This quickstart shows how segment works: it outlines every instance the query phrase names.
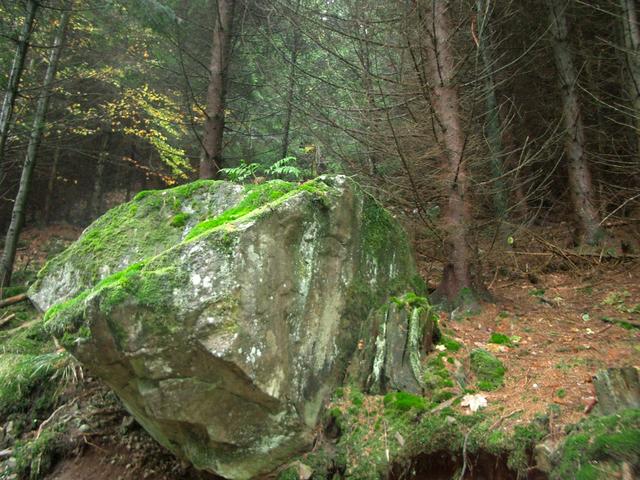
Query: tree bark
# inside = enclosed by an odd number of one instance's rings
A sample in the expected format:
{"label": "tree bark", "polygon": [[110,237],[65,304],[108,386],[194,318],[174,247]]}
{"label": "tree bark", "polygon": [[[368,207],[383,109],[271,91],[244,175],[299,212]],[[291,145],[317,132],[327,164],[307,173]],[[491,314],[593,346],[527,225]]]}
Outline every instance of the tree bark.
{"label": "tree bark", "polygon": [[448,17],[448,2],[443,0],[433,0],[426,19],[427,33],[431,42],[426,48],[428,77],[431,88],[431,99],[433,111],[439,126],[439,140],[444,149],[445,169],[445,183],[447,202],[444,213],[445,253],[448,263],[444,266],[443,279],[436,294],[454,302],[458,299],[462,289],[472,289],[471,268],[471,257],[468,239],[471,218],[468,191],[468,176],[464,158],[465,138],[461,123],[460,103],[455,80],[455,61],[450,44],[452,33]]}
{"label": "tree bark", "polygon": [[235,4],[235,0],[217,0],[217,7],[218,14],[214,25],[209,84],[207,92],[207,99],[206,114],[203,137],[203,148],[200,161],[200,178],[206,179],[217,178],[219,171],[222,166],[223,135],[225,120],[225,105],[228,70]]}
{"label": "tree bark", "polygon": [[598,244],[602,239],[602,231],[599,225],[599,217],[595,203],[591,175],[585,152],[585,143],[582,116],[576,89],[577,77],[568,42],[568,32],[564,8],[565,4],[560,4],[554,0],[547,0],[550,22],[550,30],[552,35],[554,56],[561,90],[563,109],[563,119],[566,139],[565,144],[565,153],[568,163],[568,179],[572,200],[579,222],[583,240],[589,244]]}
{"label": "tree bark", "polygon": [[486,114],[484,125],[484,134],[490,153],[490,168],[494,183],[493,189],[494,209],[498,219],[504,219],[507,209],[507,188],[503,177],[504,173],[503,163],[504,153],[502,138],[502,126],[499,114],[494,75],[495,64],[493,57],[493,48],[489,21],[491,16],[492,7],[490,5],[490,0],[476,0],[478,31],[478,48],[483,67],[482,76],[484,84],[484,94]]}
{"label": "tree bark", "polygon": [[[359,28],[359,36],[363,40],[359,40],[359,48],[357,52],[362,69],[361,80],[366,98],[367,104],[366,116],[364,121],[368,135],[366,148],[367,150],[367,169],[370,176],[375,175],[379,160],[378,155],[379,147],[376,143],[375,139],[377,139],[379,130],[378,122],[376,118],[376,112],[378,109],[374,89],[374,84],[371,72],[371,54],[369,46],[368,27],[366,24],[363,28]],[[364,15],[358,7],[357,13],[359,18],[363,18]]]}
{"label": "tree bark", "polygon": [[33,30],[33,26],[38,5],[37,0],[27,0],[26,13],[23,25],[9,75],[8,83],[1,109],[0,110],[0,181],[2,180],[5,148],[14,107],[25,62],[30,37]]}
{"label": "tree bark", "polygon": [[623,12],[623,26],[627,67],[629,74],[629,93],[631,101],[636,132],[636,156],[640,157],[640,27],[638,23],[638,19],[637,8],[635,0],[620,0]]}
{"label": "tree bark", "polygon": [[[284,158],[288,156],[290,137],[290,128],[293,110],[294,93],[295,93],[296,78],[295,78],[297,59],[300,48],[300,44],[301,38],[300,31],[297,25],[291,25],[294,29],[290,55],[290,69],[288,83],[286,111],[283,128],[283,136],[281,154],[280,158]],[[294,14],[297,18],[298,15],[301,1],[298,0]]]}
{"label": "tree bark", "polygon": [[60,153],[60,147],[56,146],[54,153],[53,162],[47,186],[47,191],[45,199],[44,212],[43,216],[45,225],[48,224],[50,216],[50,210],[51,202],[53,195],[57,173],[57,169]]}
{"label": "tree bark", "polygon": [[45,124],[45,119],[51,94],[51,90],[55,79],[57,68],[71,13],[72,2],[70,0],[64,3],[59,25],[56,31],[43,86],[39,96],[24,163],[19,184],[19,188],[14,203],[11,220],[5,239],[5,245],[2,258],[0,262],[0,290],[10,285],[15,257],[17,243],[23,223],[24,213],[32,175],[36,160],[38,150]]}
{"label": "tree bark", "polygon": [[104,133],[96,166],[96,172],[94,184],[94,188],[92,194],[89,212],[91,222],[99,216],[101,210],[103,191],[103,179],[106,160],[108,155],[107,151],[109,143],[110,133]]}

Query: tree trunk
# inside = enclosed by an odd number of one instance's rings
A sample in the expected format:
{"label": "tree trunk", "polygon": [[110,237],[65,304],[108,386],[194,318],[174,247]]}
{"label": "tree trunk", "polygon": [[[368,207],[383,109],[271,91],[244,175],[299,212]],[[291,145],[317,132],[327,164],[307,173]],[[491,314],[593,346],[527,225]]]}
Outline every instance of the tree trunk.
{"label": "tree trunk", "polygon": [[552,35],[554,56],[559,79],[563,106],[563,118],[566,139],[565,148],[565,154],[568,161],[568,172],[569,186],[573,203],[579,222],[583,241],[589,244],[598,244],[602,239],[602,231],[599,225],[599,217],[595,206],[593,189],[590,170],[585,153],[584,131],[581,111],[576,90],[577,77],[568,42],[568,33],[564,9],[566,5],[553,0],[547,0],[550,17],[550,30]]}
{"label": "tree trunk", "polygon": [[214,25],[212,51],[210,67],[210,76],[207,94],[206,116],[203,135],[203,148],[200,161],[200,178],[207,179],[216,178],[222,165],[223,134],[225,119],[225,103],[227,76],[228,70],[235,4],[235,0],[218,0],[217,5],[218,14]]}
{"label": "tree trunk", "polygon": [[1,109],[0,110],[0,181],[2,181],[4,157],[4,152],[9,131],[9,127],[13,113],[16,97],[18,93],[20,81],[24,67],[29,41],[33,28],[34,21],[38,4],[35,0],[27,0],[26,13],[15,54],[9,75],[8,83]]}
{"label": "tree trunk", "polygon": [[[288,85],[286,110],[283,129],[283,136],[281,154],[280,158],[284,158],[288,156],[290,137],[290,127],[293,110],[293,105],[295,89],[295,76],[298,53],[299,53],[301,37],[299,28],[295,25],[291,25],[294,29],[290,55],[290,68]],[[298,17],[301,0],[298,0],[294,14],[296,18]]]}
{"label": "tree trunk", "polygon": [[629,93],[632,105],[636,133],[636,156],[640,157],[640,27],[638,23],[637,7],[635,0],[620,0],[623,11],[623,27],[625,42],[625,47],[627,66],[629,74]]}
{"label": "tree trunk", "polygon": [[429,82],[432,88],[431,97],[433,111],[440,129],[438,138],[444,149],[445,168],[444,169],[446,194],[448,198],[444,213],[445,253],[448,262],[444,269],[442,282],[437,290],[437,295],[444,297],[451,301],[456,301],[463,289],[472,289],[471,270],[470,266],[471,258],[468,239],[470,220],[467,169],[463,158],[465,142],[465,137],[462,129],[459,98],[455,82],[455,60],[449,43],[452,35],[447,12],[449,2],[439,0],[431,2],[431,10],[426,17],[426,26],[431,43],[426,49]]}
{"label": "tree trunk", "polygon": [[54,153],[53,162],[47,186],[47,191],[45,199],[44,212],[43,216],[45,225],[49,223],[50,215],[50,208],[55,186],[55,184],[57,173],[57,169],[60,153],[60,147],[56,146]]}
{"label": "tree trunk", "polygon": [[486,113],[484,125],[484,134],[490,153],[490,164],[491,172],[494,182],[493,190],[494,208],[497,218],[501,220],[505,218],[507,207],[507,188],[503,177],[504,173],[503,163],[504,153],[502,138],[502,127],[497,100],[494,76],[495,64],[493,58],[493,48],[489,23],[492,11],[489,0],[476,0],[478,31],[478,48],[483,67],[482,76],[484,84],[484,93]]}
{"label": "tree trunk", "polygon": [[15,257],[17,242],[21,231],[25,208],[32,175],[36,160],[38,149],[44,128],[52,86],[55,78],[58,64],[71,12],[72,2],[68,0],[64,5],[59,25],[56,31],[42,90],[39,96],[28,145],[27,152],[20,179],[18,192],[14,203],[10,225],[6,234],[4,251],[0,265],[0,290],[10,285]]}
{"label": "tree trunk", "polygon": [[[364,121],[367,131],[367,168],[369,175],[375,175],[377,166],[380,162],[378,158],[378,147],[374,139],[377,139],[379,130],[377,121],[375,116],[377,109],[375,93],[373,90],[373,80],[371,77],[371,52],[369,46],[368,31],[367,25],[358,30],[359,36],[364,37],[359,42],[359,48],[357,52],[362,70],[362,84],[367,101],[367,108],[366,117]],[[358,8],[358,21],[363,14]]]}
{"label": "tree trunk", "polygon": [[106,160],[108,155],[107,151],[110,133],[105,133],[103,137],[97,162],[96,167],[96,172],[94,184],[94,188],[92,194],[89,212],[91,222],[94,220],[100,215],[101,210],[103,191],[103,179]]}

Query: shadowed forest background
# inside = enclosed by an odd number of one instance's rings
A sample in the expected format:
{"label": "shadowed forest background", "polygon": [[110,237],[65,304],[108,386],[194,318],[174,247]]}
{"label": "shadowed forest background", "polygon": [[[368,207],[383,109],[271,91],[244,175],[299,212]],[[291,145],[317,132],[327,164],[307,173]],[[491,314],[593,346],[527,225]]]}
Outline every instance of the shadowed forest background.
{"label": "shadowed forest background", "polygon": [[[639,194],[640,59],[637,8],[634,1],[471,2],[282,2],[134,1],[2,2],[2,75],[6,93],[2,109],[0,226],[7,231],[14,211],[11,240],[21,227],[63,222],[84,226],[107,209],[145,189],[167,187],[200,177],[255,181],[276,176],[295,181],[334,171],[355,177],[411,224],[420,253],[433,262],[451,266],[440,289],[449,298],[481,281],[484,273],[476,255],[479,238],[493,237],[496,248],[516,247],[531,226],[563,223],[559,248],[577,245],[605,246],[606,253],[634,253],[639,237],[627,231],[611,232],[612,227],[625,224],[637,226]],[[4,258],[4,285],[10,284],[11,259]],[[57,50],[54,74],[47,85],[46,73]],[[38,119],[38,101],[46,97],[47,106]]]}

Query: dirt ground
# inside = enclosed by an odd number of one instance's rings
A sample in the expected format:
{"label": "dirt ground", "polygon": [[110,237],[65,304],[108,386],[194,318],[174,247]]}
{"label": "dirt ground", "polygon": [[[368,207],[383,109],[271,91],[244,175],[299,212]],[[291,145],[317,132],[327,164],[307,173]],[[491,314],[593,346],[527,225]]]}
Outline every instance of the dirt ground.
{"label": "dirt ground", "polygon": [[[640,330],[620,323],[611,323],[619,320],[640,323],[640,262],[629,262],[613,265],[604,265],[579,272],[569,271],[539,275],[534,285],[528,278],[496,280],[491,291],[497,300],[495,304],[486,304],[481,313],[462,320],[445,320],[444,325],[455,333],[454,337],[463,343],[466,350],[482,347],[491,351],[506,365],[505,387],[486,394],[489,409],[497,409],[507,416],[503,425],[528,422],[538,413],[544,413],[550,404],[557,405],[554,421],[558,432],[564,424],[577,422],[593,404],[595,394],[591,379],[598,369],[611,367],[640,366]],[[488,341],[493,332],[502,333],[514,339],[512,346],[492,344]]]}

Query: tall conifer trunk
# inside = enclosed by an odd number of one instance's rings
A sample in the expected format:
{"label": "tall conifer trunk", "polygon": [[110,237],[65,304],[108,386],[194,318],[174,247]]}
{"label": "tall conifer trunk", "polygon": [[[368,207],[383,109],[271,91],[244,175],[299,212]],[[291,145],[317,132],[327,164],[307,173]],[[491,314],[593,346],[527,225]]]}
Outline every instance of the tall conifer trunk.
{"label": "tall conifer trunk", "polygon": [[637,5],[635,0],[620,0],[623,13],[623,24],[627,69],[629,73],[629,86],[628,90],[630,94],[635,126],[636,144],[636,156],[640,159],[640,28],[638,21]]}
{"label": "tall conifer trunk", "polygon": [[200,162],[200,178],[208,179],[217,178],[222,165],[223,136],[225,120],[225,103],[230,51],[235,5],[235,0],[217,0],[217,14],[213,32],[212,52],[210,66],[210,75],[207,93],[206,115],[202,142],[203,146]]}
{"label": "tall conifer trunk", "polygon": [[[290,69],[289,74],[285,116],[283,128],[283,137],[280,158],[284,158],[288,156],[290,140],[290,129],[293,112],[293,105],[296,82],[296,68],[301,40],[301,34],[298,25],[291,25],[294,29],[291,46],[289,64]],[[299,14],[301,0],[297,0],[296,7],[294,14],[297,18]]]}
{"label": "tall conifer trunk", "polygon": [[59,25],[56,31],[42,89],[39,96],[24,163],[19,184],[19,188],[14,203],[11,220],[5,239],[5,244],[0,266],[0,291],[10,285],[18,239],[20,234],[24,217],[24,213],[32,176],[43,131],[51,93],[64,40],[68,23],[71,15],[72,2],[68,1],[64,3]]}
{"label": "tall conifer trunk", "polygon": [[43,220],[45,225],[49,224],[51,202],[52,202],[55,186],[57,176],[58,164],[60,156],[60,147],[56,146],[54,153],[53,159],[53,163],[51,169],[50,174],[47,185],[47,192],[45,198],[45,202],[43,216]]}
{"label": "tall conifer trunk", "polygon": [[546,0],[549,12],[550,29],[552,36],[554,57],[561,91],[563,108],[563,120],[565,132],[565,156],[567,160],[569,186],[572,199],[579,223],[583,241],[589,244],[597,244],[602,238],[602,231],[599,225],[599,216],[594,201],[594,194],[590,170],[585,151],[585,143],[583,121],[576,88],[577,76],[568,41],[568,32],[565,13],[566,3],[553,0]]}
{"label": "tall conifer trunk", "polygon": [[455,78],[455,61],[450,43],[453,34],[448,17],[448,2],[443,0],[432,0],[425,21],[430,44],[426,48],[429,83],[432,87],[431,100],[434,114],[440,127],[439,140],[444,150],[444,180],[447,198],[447,204],[444,212],[445,252],[448,263],[444,269],[442,282],[437,290],[438,294],[452,301],[458,297],[462,289],[472,289],[471,266],[471,252],[468,238],[471,219],[469,201],[467,168],[464,161],[465,136],[461,125],[461,108]]}
{"label": "tall conifer trunk", "polygon": [[493,181],[493,190],[494,210],[498,219],[503,220],[506,214],[507,206],[507,190],[504,175],[503,161],[504,155],[502,138],[503,130],[499,112],[494,75],[495,65],[493,57],[493,48],[490,21],[492,9],[490,0],[476,0],[476,6],[478,22],[478,48],[483,68],[481,73],[484,85],[485,114],[484,129],[485,139],[489,148],[490,156],[489,162]]}
{"label": "tall conifer trunk", "polygon": [[9,75],[7,88],[0,111],[0,181],[2,180],[5,148],[14,107],[25,62],[29,41],[32,31],[38,4],[35,0],[27,0],[25,17],[22,29],[18,39],[18,43]]}

